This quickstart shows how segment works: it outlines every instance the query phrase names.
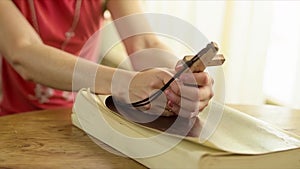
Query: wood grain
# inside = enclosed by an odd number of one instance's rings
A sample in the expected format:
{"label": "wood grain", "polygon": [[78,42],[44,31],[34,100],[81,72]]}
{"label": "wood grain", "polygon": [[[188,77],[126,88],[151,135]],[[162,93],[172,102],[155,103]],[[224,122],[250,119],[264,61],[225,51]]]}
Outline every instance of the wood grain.
{"label": "wood grain", "polygon": [[97,145],[83,132],[76,127],[72,126],[70,118],[71,114],[71,109],[59,109],[57,110],[50,110],[0,117],[0,168],[29,168],[56,168],[54,169],[63,168],[113,168],[126,168],[130,169],[135,168],[146,168],[131,159],[116,155],[115,155],[101,148]]}
{"label": "wood grain", "polygon": [[[145,168],[144,166],[128,158],[113,154],[103,149],[96,144],[83,132],[71,124],[71,109],[57,109],[55,110],[50,110],[31,112],[8,116],[0,117],[0,169],[5,168],[23,169],[44,168],[53,168],[57,169],[62,168],[102,168],[100,169],[113,168],[127,169]],[[237,105],[230,105],[230,106],[263,120],[267,121],[284,129],[291,131],[300,135],[300,110],[293,110],[285,108],[273,106],[259,106]]]}

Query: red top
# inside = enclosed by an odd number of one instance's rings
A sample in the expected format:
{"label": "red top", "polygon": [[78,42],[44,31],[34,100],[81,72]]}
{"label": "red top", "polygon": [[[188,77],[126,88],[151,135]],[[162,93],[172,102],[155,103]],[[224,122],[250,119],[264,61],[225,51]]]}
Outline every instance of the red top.
{"label": "red top", "polygon": [[[71,95],[71,93],[52,89],[32,82],[26,81],[16,72],[6,60],[2,56],[2,88],[3,97],[0,104],[0,115],[10,114],[35,110],[42,109],[48,109],[58,107],[71,107],[73,102]],[[65,34],[72,26],[77,1],[73,0],[33,0],[34,6],[35,17],[32,16],[32,4],[30,7],[30,0],[13,0],[15,4],[28,21],[37,31],[45,44],[61,49],[66,38]],[[78,23],[74,30],[75,36],[72,37],[65,47],[64,50],[75,55],[79,55],[81,49],[85,43],[100,27],[102,12],[102,0],[82,0],[80,7],[80,13]],[[33,25],[37,22],[38,28]],[[36,17],[36,22],[32,20]]]}

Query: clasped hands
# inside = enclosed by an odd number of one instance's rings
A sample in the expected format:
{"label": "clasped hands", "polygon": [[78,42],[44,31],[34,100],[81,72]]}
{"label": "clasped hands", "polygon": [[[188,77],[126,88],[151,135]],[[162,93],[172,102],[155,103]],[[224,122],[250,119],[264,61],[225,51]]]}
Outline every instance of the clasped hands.
{"label": "clasped hands", "polygon": [[[151,102],[152,103],[136,108],[144,112],[159,115],[168,116],[177,115],[188,118],[191,118],[196,116],[208,105],[209,101],[213,96],[213,92],[212,87],[213,83],[213,79],[205,72],[194,73],[190,71],[186,71],[179,76],[179,78],[175,79],[165,91],[156,99]],[[182,68],[182,66],[179,61],[175,69],[157,68],[148,69],[135,74],[129,83],[129,86],[127,90],[127,96],[123,95],[115,96],[120,100],[124,102],[131,103],[139,101],[144,99],[148,97],[152,94],[160,89],[172,78],[174,74]]]}

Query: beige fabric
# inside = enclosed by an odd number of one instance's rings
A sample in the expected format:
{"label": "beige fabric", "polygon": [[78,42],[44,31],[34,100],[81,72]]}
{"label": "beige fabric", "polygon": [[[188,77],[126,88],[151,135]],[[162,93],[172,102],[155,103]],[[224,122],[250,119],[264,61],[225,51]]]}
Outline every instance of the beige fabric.
{"label": "beige fabric", "polygon": [[[222,118],[217,128],[209,140],[203,144],[209,146],[225,151],[242,154],[258,154],[267,153],[292,149],[300,147],[300,137],[293,134],[280,129],[267,123],[257,119],[239,111],[224,105],[224,110]],[[209,112],[208,108],[204,113],[199,115],[206,116]],[[222,105],[215,103],[210,106],[222,106]],[[191,139],[195,142],[197,140]]]}
{"label": "beige fabric", "polygon": [[[103,103],[108,96],[97,96],[89,93],[84,88],[77,95],[73,109],[72,120],[73,124],[82,129],[90,135],[146,166],[150,168],[181,168],[222,169],[232,169],[249,168],[258,169],[267,168],[280,169],[289,166],[290,169],[298,169],[300,166],[298,154],[300,150],[299,137],[251,117],[225,106],[223,115],[218,127],[208,141],[202,144],[195,138],[187,138],[172,147],[172,148],[160,153],[146,157],[138,158],[133,158],[153,149],[164,148],[179,137],[165,135],[159,140],[154,140],[152,146],[146,146],[147,139],[160,134],[158,131],[146,128],[130,122],[109,110]],[[137,139],[145,139],[145,143],[137,144],[126,139],[126,137]],[[208,109],[202,114],[201,119],[207,118]],[[210,106],[220,106],[216,104]]]}
{"label": "beige fabric", "polygon": [[[200,141],[198,138],[187,137],[185,139],[193,142],[199,144],[209,147],[232,153],[245,154],[260,154],[267,153],[292,149],[300,147],[300,137],[293,134],[280,129],[236,110],[226,106],[224,106],[224,111],[221,119],[216,129],[206,142],[202,143]],[[107,96],[96,96],[84,91],[80,92],[88,99],[96,101],[100,109],[99,113],[104,113],[110,112],[109,115],[110,117],[112,112],[103,104]],[[204,122],[210,112],[212,106],[223,106],[217,103],[213,103],[202,113],[200,113],[200,120]],[[135,130],[139,130],[138,126],[143,128],[143,131],[145,127],[139,125],[135,123],[129,123]],[[151,135],[161,132],[150,128],[146,128],[155,132]],[[120,117],[117,118],[120,120]]]}

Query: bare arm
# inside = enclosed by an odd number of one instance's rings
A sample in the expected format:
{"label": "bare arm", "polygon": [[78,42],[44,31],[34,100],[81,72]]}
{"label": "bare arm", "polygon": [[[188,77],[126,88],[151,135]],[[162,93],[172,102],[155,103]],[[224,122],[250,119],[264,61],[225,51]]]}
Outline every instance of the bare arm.
{"label": "bare arm", "polygon": [[[0,0],[0,52],[18,73],[25,79],[51,87],[63,90],[72,90],[72,80],[74,69],[77,59],[76,57],[71,54],[44,44],[41,40],[39,36],[15,6],[10,0]],[[111,68],[99,65],[89,62],[85,62],[88,66],[92,66],[97,70],[96,79],[96,86],[95,92],[105,94],[111,93],[110,88],[111,78],[115,70]],[[87,75],[86,72],[77,72],[78,78],[86,79]],[[93,87],[91,86],[79,86],[82,87]]]}
{"label": "bare arm", "polygon": [[[83,87],[90,87],[94,92],[102,94],[114,94],[127,102],[134,102],[146,97],[156,89],[158,89],[170,79],[170,75],[165,71],[158,69],[142,72],[135,76],[135,72],[131,72],[122,70],[118,70],[118,74],[119,78],[114,82],[112,80],[117,70],[113,68],[107,67],[83,60],[79,59],[85,68],[96,71],[95,76],[90,76],[91,72],[82,70],[75,73],[78,80],[85,83],[79,85],[74,89],[72,87],[74,69],[78,58],[71,54],[44,44],[41,40],[39,36],[16,7],[11,0],[0,0],[0,52],[14,69],[25,79],[57,89],[63,90],[78,90]],[[129,52],[134,52],[141,49],[157,45],[154,35],[149,36],[137,36],[125,42],[126,47]],[[186,108],[186,117],[195,110],[194,106],[204,107],[207,101],[200,101],[200,96],[196,95],[194,99],[190,97],[201,90],[195,92],[189,88],[186,92],[182,91],[182,94],[186,94],[189,98],[182,98],[187,105],[179,105]],[[113,12],[113,17],[117,18],[134,12],[127,7],[134,4],[122,4],[125,2],[121,1],[109,1],[109,7]],[[172,84],[170,90],[168,99],[174,103],[179,101],[180,97],[180,93],[176,84]],[[197,81],[199,85],[205,85],[207,89],[204,90],[205,97],[201,97],[207,99],[210,94],[209,90],[211,85],[205,84],[201,84],[203,81]],[[173,106],[175,112],[178,112],[178,106]],[[119,2],[120,4],[115,6],[112,2]],[[111,89],[113,84],[115,85],[114,90]],[[135,26],[129,23],[128,27]],[[129,92],[130,99],[127,97]],[[130,86],[126,89],[124,86]],[[133,78],[132,82],[128,81]],[[204,78],[195,78],[198,79],[206,79]]]}
{"label": "bare arm", "polygon": [[[172,90],[166,93],[168,100],[168,107],[177,113],[181,106],[182,107],[187,108],[191,108],[193,104],[185,104],[187,105],[180,104],[180,100],[184,102],[184,94],[187,98],[191,98],[196,93],[197,93],[195,97],[190,100],[195,101],[200,101],[196,104],[199,104],[199,109],[201,110],[206,106],[213,95],[212,88],[212,79],[204,72],[190,74],[186,79],[185,78],[181,78],[182,81],[187,83],[187,79],[191,78],[200,88],[188,88],[180,92]],[[161,52],[155,53],[153,50],[148,53],[147,57],[145,53],[141,53],[138,57],[131,57],[131,62],[139,66],[139,69],[137,67],[133,67],[139,71],[143,67],[148,68],[149,64],[156,65],[155,61],[159,61],[162,66],[169,68],[174,69],[178,59],[171,55]],[[137,0],[108,0],[107,6],[111,13],[114,20],[118,19],[124,16],[130,16],[129,18],[135,14],[139,14],[142,13],[142,5],[141,1]],[[135,36],[123,40],[128,54],[130,54],[146,48],[155,48],[159,49],[170,50],[163,44],[162,44],[154,34],[145,34],[141,35]],[[140,29],[145,30],[151,33],[151,28],[147,22],[147,19],[142,17],[137,20],[135,19],[127,19],[128,17],[126,17],[126,21],[124,23],[117,21],[116,27],[121,37],[126,37],[127,31],[131,32],[139,32]],[[182,89],[186,87],[183,85]],[[141,66],[139,65],[144,64]]]}
{"label": "bare arm", "polygon": [[[129,103],[144,98],[156,88],[160,88],[162,81],[159,77],[163,77],[165,81],[169,78],[169,75],[163,71],[157,70],[152,73],[142,73],[130,83],[129,81],[133,78],[136,73],[104,66],[85,60],[79,59],[80,64],[78,67],[78,57],[63,51],[44,44],[38,35],[16,7],[11,0],[0,0],[0,53],[4,56],[7,61],[25,80],[29,80],[50,87],[57,89],[70,91],[73,90],[78,90],[83,87],[92,89],[92,91],[101,94],[112,94]],[[73,80],[74,68],[80,68],[76,73],[76,88],[73,88]],[[134,88],[134,94],[129,94],[130,98],[127,97],[129,92],[133,90]],[[119,78],[112,79],[115,75]],[[95,73],[95,76],[90,74]]]}
{"label": "bare arm", "polygon": [[[148,32],[152,32],[150,25],[148,23],[146,18],[141,15],[143,12],[142,8],[143,6],[142,2],[138,0],[108,0],[107,7],[110,12],[111,12],[113,20],[118,20],[114,22],[117,29],[119,33],[121,38],[127,37],[128,34],[133,34],[142,30]],[[129,55],[136,52],[149,48],[154,48],[164,50],[160,52],[156,52],[157,55],[155,56],[152,55],[150,59],[146,56],[130,57],[131,61],[135,69],[135,64],[139,64],[139,65],[143,64],[143,59],[145,64],[149,64],[149,61],[152,62],[156,60],[159,61],[159,65],[165,67],[174,69],[175,66],[178,60],[174,55],[172,57],[172,51],[164,44],[159,40],[155,34],[151,34],[143,34],[130,37],[123,40],[124,44]],[[125,19],[121,17],[132,15],[129,17]],[[152,63],[153,67],[158,63]],[[133,15],[137,13],[139,15]],[[143,57],[142,59],[137,57]],[[168,52],[170,54],[165,54]]]}

